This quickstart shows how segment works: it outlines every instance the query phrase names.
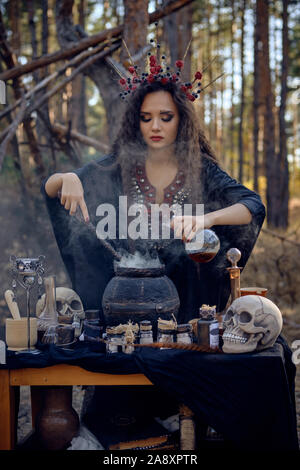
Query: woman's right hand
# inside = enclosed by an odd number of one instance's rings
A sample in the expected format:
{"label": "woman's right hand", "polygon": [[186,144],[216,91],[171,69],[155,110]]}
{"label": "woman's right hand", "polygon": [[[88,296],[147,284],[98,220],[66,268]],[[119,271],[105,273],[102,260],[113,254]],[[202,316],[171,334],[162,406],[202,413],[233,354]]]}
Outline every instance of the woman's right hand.
{"label": "woman's right hand", "polygon": [[85,222],[89,222],[89,216],[87,207],[84,198],[84,193],[83,189],[82,184],[78,176],[74,173],[65,173],[61,174],[62,180],[62,184],[59,196],[61,204],[69,211],[70,215],[75,215],[78,205],[80,208]]}

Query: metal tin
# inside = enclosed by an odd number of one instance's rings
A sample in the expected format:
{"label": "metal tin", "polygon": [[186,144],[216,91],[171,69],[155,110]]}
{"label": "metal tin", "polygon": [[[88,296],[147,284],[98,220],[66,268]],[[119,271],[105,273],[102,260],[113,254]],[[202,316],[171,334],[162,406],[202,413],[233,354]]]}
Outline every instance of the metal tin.
{"label": "metal tin", "polygon": [[84,320],[83,323],[83,328],[84,340],[86,341],[99,342],[101,338],[101,336],[103,332],[103,327],[104,326],[100,325],[100,320]]}

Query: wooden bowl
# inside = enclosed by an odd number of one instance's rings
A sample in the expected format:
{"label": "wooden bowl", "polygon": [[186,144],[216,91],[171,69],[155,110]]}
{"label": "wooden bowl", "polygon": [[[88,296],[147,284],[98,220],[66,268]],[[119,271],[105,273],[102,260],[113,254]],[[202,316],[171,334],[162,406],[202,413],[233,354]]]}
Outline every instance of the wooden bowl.
{"label": "wooden bowl", "polygon": [[241,296],[252,295],[257,295],[261,296],[266,297],[268,290],[267,288],[257,287],[242,287],[241,289],[240,287]]}

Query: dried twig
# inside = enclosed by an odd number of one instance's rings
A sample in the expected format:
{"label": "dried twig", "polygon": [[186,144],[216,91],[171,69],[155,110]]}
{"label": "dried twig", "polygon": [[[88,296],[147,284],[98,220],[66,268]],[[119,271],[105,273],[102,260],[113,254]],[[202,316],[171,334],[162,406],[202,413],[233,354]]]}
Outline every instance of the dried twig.
{"label": "dried twig", "polygon": [[164,342],[158,342],[160,343],[138,344],[133,344],[134,347],[140,347],[161,348],[176,349],[193,351],[202,352],[218,353],[222,353],[222,350],[219,348],[212,348],[208,346],[203,346],[195,344],[172,343]]}
{"label": "dried twig", "polygon": [[300,247],[300,243],[297,242],[293,240],[287,238],[267,229],[262,228],[261,231],[272,236],[277,238],[283,241],[288,242],[299,247]]}
{"label": "dried twig", "polygon": [[44,95],[36,102],[30,107],[30,113],[35,110],[41,107],[45,101],[46,101],[55,94],[67,85],[71,81],[81,72],[87,67],[94,63],[96,61],[103,58],[107,55],[110,54],[120,46],[117,44],[115,44],[110,48],[102,51],[90,57],[83,62],[72,72],[70,76],[66,77],[62,82],[58,84],[52,89]]}
{"label": "dried twig", "polygon": [[283,317],[283,324],[284,324],[296,329],[300,328],[300,324],[287,319],[284,315]]}
{"label": "dried twig", "polygon": [[[33,95],[38,92],[44,88],[52,81],[57,78],[64,73],[66,69],[76,66],[80,62],[90,56],[95,54],[104,48],[104,44],[101,44],[93,49],[91,48],[79,54],[60,68],[50,75],[46,77],[30,90],[25,94],[25,98],[28,99]],[[10,112],[14,110],[21,102],[21,98],[13,104],[5,109],[0,115],[0,121],[4,117]]]}
{"label": "dried twig", "polygon": [[[76,131],[74,131],[70,130],[69,134],[69,138],[76,140],[81,143],[88,146],[91,146],[97,149],[97,150],[106,152],[109,150],[109,146],[94,139],[84,135]],[[53,123],[52,126],[52,130],[64,136],[68,134],[68,128],[65,126],[59,123]]]}
{"label": "dried twig", "polygon": [[[25,110],[23,114],[23,120],[27,117],[35,110],[40,109],[45,102],[55,94],[63,88],[71,81],[81,72],[87,67],[97,60],[102,58],[111,53],[119,46],[115,44],[111,48],[106,50],[102,50],[98,53],[87,59],[83,62],[76,68],[74,70],[71,75],[67,77],[61,82],[54,87],[41,97],[38,101],[32,102]],[[4,138],[9,131],[10,126],[8,126],[2,133],[0,136],[0,140]]]}
{"label": "dried twig", "polygon": [[[99,241],[112,255],[116,260],[120,261],[121,259],[121,255],[114,249],[110,243],[103,239],[97,237]],[[89,230],[91,232],[96,236],[96,227],[90,222],[85,222],[82,213],[80,209],[76,211],[75,216],[77,220],[85,224],[85,225]]]}
{"label": "dried twig", "polygon": [[21,106],[18,114],[11,124],[10,124],[7,129],[6,135],[1,144],[0,145],[0,170],[1,172],[3,162],[7,149],[7,147],[9,143],[15,134],[17,129],[19,125],[23,120],[25,115],[27,105],[27,101],[23,98]]}

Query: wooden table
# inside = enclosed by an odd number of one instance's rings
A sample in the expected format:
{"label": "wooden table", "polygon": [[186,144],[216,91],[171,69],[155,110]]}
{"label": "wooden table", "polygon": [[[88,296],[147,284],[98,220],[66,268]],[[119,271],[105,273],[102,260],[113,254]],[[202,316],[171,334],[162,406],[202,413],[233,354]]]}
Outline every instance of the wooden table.
{"label": "wooden table", "polygon": [[40,399],[39,386],[54,386],[92,385],[94,386],[99,385],[103,386],[107,385],[153,385],[145,375],[141,374],[128,374],[120,375],[90,372],[78,366],[63,364],[60,364],[43,368],[0,369],[0,450],[11,450],[15,448],[16,440],[16,388],[22,386],[31,386],[31,400],[32,418],[33,428],[35,421],[36,415],[40,407]]}

